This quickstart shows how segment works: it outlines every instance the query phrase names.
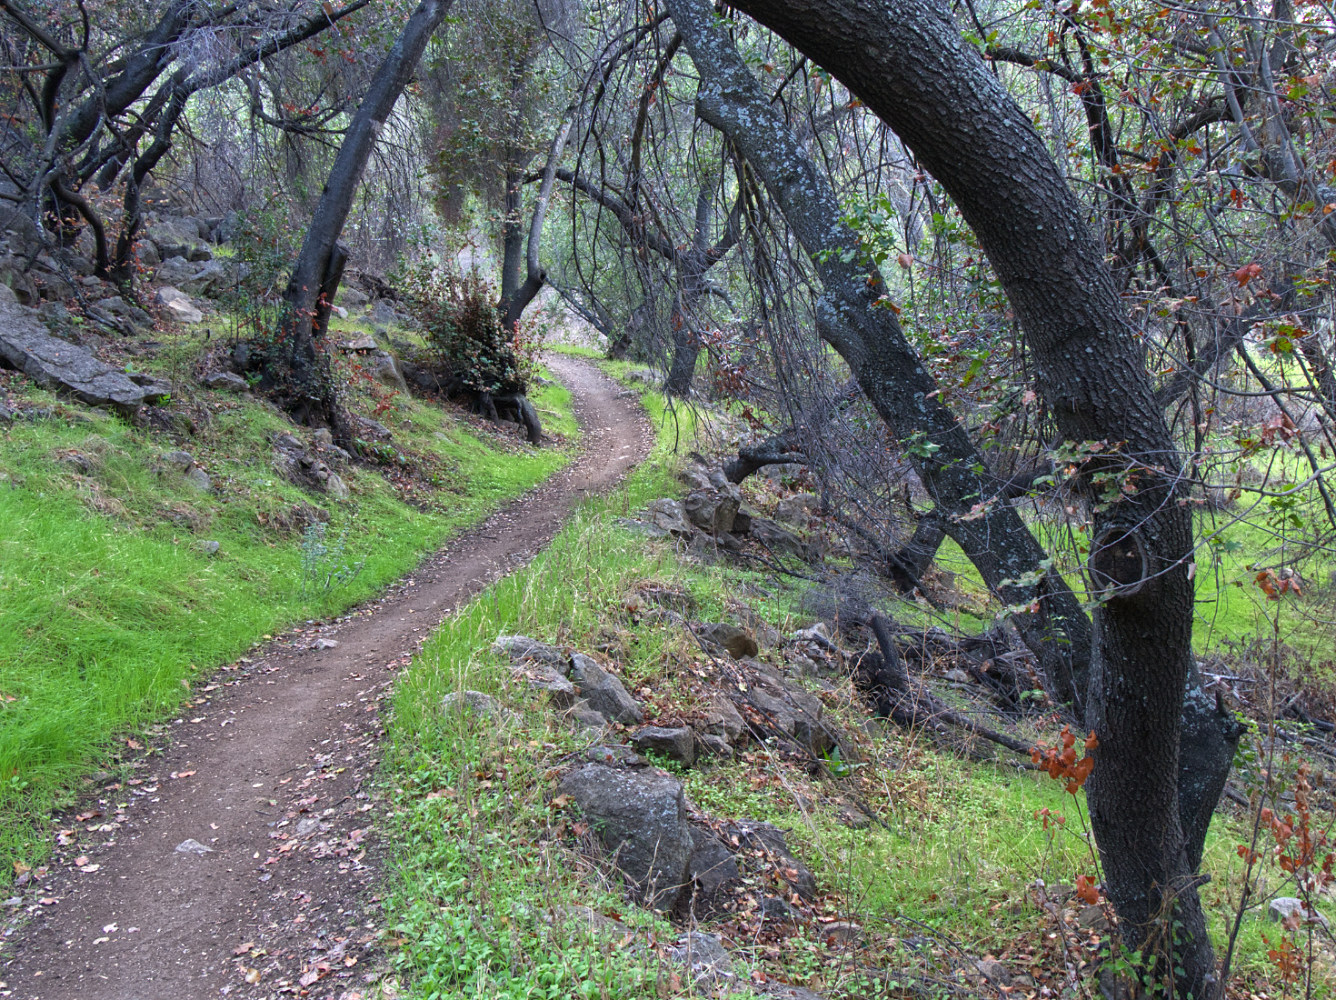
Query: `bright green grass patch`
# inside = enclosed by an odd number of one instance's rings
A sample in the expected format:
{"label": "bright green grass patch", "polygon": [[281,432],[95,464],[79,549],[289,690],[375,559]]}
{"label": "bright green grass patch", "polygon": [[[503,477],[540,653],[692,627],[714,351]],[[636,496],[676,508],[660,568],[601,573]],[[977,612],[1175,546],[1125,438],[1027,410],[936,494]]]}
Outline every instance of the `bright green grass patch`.
{"label": "bright green grass patch", "polygon": [[[670,439],[661,426],[655,453],[612,496],[588,502],[531,565],[496,583],[445,623],[402,677],[395,695],[385,772],[393,803],[390,832],[396,852],[388,909],[396,937],[402,940],[399,966],[413,997],[574,997],[637,998],[658,994],[659,972],[653,959],[576,928],[567,918],[570,906],[583,905],[619,914],[626,923],[671,933],[656,917],[623,907],[617,890],[591,888],[550,833],[561,818],[545,804],[546,771],[558,757],[578,751],[572,735],[547,727],[542,708],[527,707],[524,722],[502,727],[439,710],[444,695],[467,688],[499,695],[518,708],[525,700],[507,690],[512,682],[507,664],[487,649],[498,634],[521,632],[553,642],[584,642],[610,604],[641,578],[680,575],[670,553],[609,521],[673,489]],[[652,396],[645,400],[652,417],[661,417],[662,407]],[[652,649],[640,651],[646,662],[656,659]]]}
{"label": "bright green grass patch", "polygon": [[[34,390],[30,395],[65,418],[13,424],[0,441],[0,862],[39,857],[45,848],[39,824],[52,809],[67,802],[81,775],[107,756],[114,738],[171,711],[186,696],[191,679],[242,653],[260,638],[299,620],[331,616],[376,592],[458,531],[539,482],[570,459],[570,450],[510,446],[484,439],[437,409],[405,400],[394,415],[395,443],[432,457],[448,475],[423,509],[406,503],[376,470],[362,468],[347,477],[353,495],[344,502],[302,491],[271,468],[270,440],[292,425],[263,403],[219,400],[207,426],[184,445],[213,478],[214,490],[200,493],[161,458],[179,445],[98,411],[67,405]],[[301,511],[328,511],[327,545],[343,542],[342,558],[304,567]],[[566,432],[572,432],[569,394],[553,386],[538,397]],[[352,580],[324,588],[329,572],[343,569]],[[207,555],[205,542],[218,542],[217,555]]]}

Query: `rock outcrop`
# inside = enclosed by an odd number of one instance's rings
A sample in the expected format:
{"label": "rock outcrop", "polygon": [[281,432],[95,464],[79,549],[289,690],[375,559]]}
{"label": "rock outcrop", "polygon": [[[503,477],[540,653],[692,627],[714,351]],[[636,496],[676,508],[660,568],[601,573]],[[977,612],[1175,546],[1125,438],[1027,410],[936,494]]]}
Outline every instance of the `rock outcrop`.
{"label": "rock outcrop", "polygon": [[0,362],[24,373],[41,387],[63,392],[93,406],[108,407],[128,416],[134,414],[143,404],[159,402],[170,393],[170,386],[145,376],[134,376],[110,367],[84,349],[52,336],[36,314],[19,305],[8,288],[0,285]]}

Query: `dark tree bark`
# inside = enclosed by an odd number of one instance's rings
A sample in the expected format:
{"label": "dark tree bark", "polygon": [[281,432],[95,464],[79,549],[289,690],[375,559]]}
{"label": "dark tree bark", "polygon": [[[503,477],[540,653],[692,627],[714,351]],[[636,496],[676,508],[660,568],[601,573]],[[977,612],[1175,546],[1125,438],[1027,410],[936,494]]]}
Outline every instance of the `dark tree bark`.
{"label": "dark tree bark", "polygon": [[[1176,968],[1179,994],[1206,998],[1218,988],[1194,870],[1210,809],[1188,806],[1179,789],[1180,734],[1197,740],[1210,770],[1193,783],[1206,791],[1229,766],[1237,733],[1208,697],[1183,699],[1192,660],[1191,515],[1179,484],[1180,458],[1153,394],[1140,343],[1126,318],[1099,244],[1032,124],[960,36],[945,6],[894,0],[872,6],[847,0],[741,0],[736,4],[830,70],[896,132],[954,199],[988,255],[1027,336],[1036,364],[1036,384],[1068,441],[1104,441],[1117,455],[1084,465],[1086,481],[1098,471],[1132,475],[1137,492],[1097,508],[1093,569],[1115,568],[1116,556],[1137,555],[1145,563],[1108,590],[1097,612],[1089,716],[1101,743],[1087,792],[1109,895],[1119,914],[1128,946],[1160,950],[1170,920],[1175,922],[1172,963],[1158,966],[1160,973]],[[704,83],[705,93],[728,97],[731,80]],[[1179,725],[1185,710],[1194,724]]]}
{"label": "dark tree bark", "polygon": [[941,402],[938,387],[917,356],[885,301],[882,277],[841,252],[857,246],[857,236],[847,227],[829,184],[757,83],[704,0],[668,0],[667,6],[701,76],[696,113],[723,132],[746,159],[781,209],[820,277],[825,293],[817,308],[820,334],[838,351],[881,418],[908,447],[911,458],[948,531],[979,570],[986,584],[1011,608],[1018,631],[1035,654],[1058,702],[1081,705],[1090,647],[1089,621],[1062,579],[1043,568],[1047,555],[1011,505],[995,501],[1001,485],[989,474],[987,463],[953,413]]}
{"label": "dark tree bark", "polygon": [[363,102],[351,122],[324,187],[284,295],[285,307],[283,326],[287,347],[286,363],[296,395],[296,408],[308,410],[308,418],[328,422],[333,416],[332,400],[321,386],[316,344],[316,323],[322,295],[331,297],[337,289],[337,279],[329,283],[337,244],[370,155],[389,115],[412,75],[430,39],[449,11],[453,0],[422,0],[375,74]]}

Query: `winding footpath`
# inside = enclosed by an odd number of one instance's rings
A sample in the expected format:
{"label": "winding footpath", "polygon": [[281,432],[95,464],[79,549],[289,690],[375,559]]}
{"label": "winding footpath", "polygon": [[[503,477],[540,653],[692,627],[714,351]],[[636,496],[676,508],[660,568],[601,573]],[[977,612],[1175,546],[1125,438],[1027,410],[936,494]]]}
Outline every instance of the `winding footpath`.
{"label": "winding footpath", "polygon": [[168,726],[169,734],[129,775],[110,776],[64,824],[50,872],[26,898],[9,900],[11,921],[0,961],[0,996],[37,1000],[200,1000],[302,997],[356,1000],[371,992],[383,937],[375,895],[382,883],[372,786],[382,734],[381,708],[397,673],[445,616],[489,583],[527,561],[552,538],[582,498],[612,488],[648,451],[652,436],[637,400],[584,361],[555,355],[545,361],[571,393],[584,435],[582,453],[568,468],[452,542],[386,595],[326,628],[288,632],[220,672]]}

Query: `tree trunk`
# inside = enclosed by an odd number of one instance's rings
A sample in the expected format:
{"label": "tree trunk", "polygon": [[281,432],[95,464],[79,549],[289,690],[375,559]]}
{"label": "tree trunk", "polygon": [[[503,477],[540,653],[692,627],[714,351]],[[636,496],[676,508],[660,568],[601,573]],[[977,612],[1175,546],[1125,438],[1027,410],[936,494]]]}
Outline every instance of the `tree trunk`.
{"label": "tree trunk", "polygon": [[[284,295],[285,305],[283,328],[287,351],[285,361],[295,394],[316,413],[332,410],[328,394],[322,386],[316,344],[318,312],[330,306],[338,281],[329,282],[337,245],[370,154],[395,104],[412,75],[431,37],[450,9],[453,0],[422,0],[375,74],[367,94],[349,126],[322,193]],[[322,413],[327,420],[332,413]]]}
{"label": "tree trunk", "polygon": [[940,511],[947,529],[978,569],[987,585],[1009,606],[1018,609],[1013,618],[1061,702],[1079,706],[1087,669],[1084,659],[1090,647],[1088,619],[1062,580],[1042,567],[1047,555],[1013,508],[1005,502],[989,503],[1001,486],[988,472],[986,460],[942,401],[936,384],[921,363],[883,298],[885,287],[878,273],[870,274],[840,252],[857,245],[857,236],[847,228],[828,182],[756,83],[730,39],[719,28],[704,0],[668,0],[667,6],[701,75],[696,112],[732,140],[777,202],[820,277],[826,293],[818,305],[818,325],[823,337],[839,352],[882,419],[907,446],[916,470]]}
{"label": "tree trunk", "polygon": [[[1101,742],[1088,788],[1091,815],[1104,865],[1106,891],[1118,911],[1129,948],[1156,950],[1159,974],[1174,974],[1179,994],[1205,998],[1216,991],[1214,964],[1192,863],[1206,828],[1180,812],[1179,777],[1180,716],[1185,708],[1200,724],[1184,731],[1220,749],[1204,758],[1228,765],[1233,730],[1208,699],[1184,698],[1192,657],[1191,512],[1180,496],[1178,453],[1153,394],[1140,342],[1127,321],[1100,246],[1085,224],[1084,209],[1068,188],[1031,122],[960,36],[945,6],[897,0],[871,5],[848,0],[738,0],[737,4],[833,73],[901,138],[954,199],[988,255],[1025,332],[1035,360],[1037,383],[1066,440],[1105,443],[1111,457],[1085,463],[1086,483],[1098,472],[1130,476],[1132,489],[1097,505],[1092,569],[1110,569],[1115,585],[1097,611],[1089,715]],[[706,91],[725,97],[736,83],[705,80]],[[1168,927],[1176,927],[1171,948],[1162,947]],[[1120,575],[1125,561],[1137,562],[1134,572]]]}

